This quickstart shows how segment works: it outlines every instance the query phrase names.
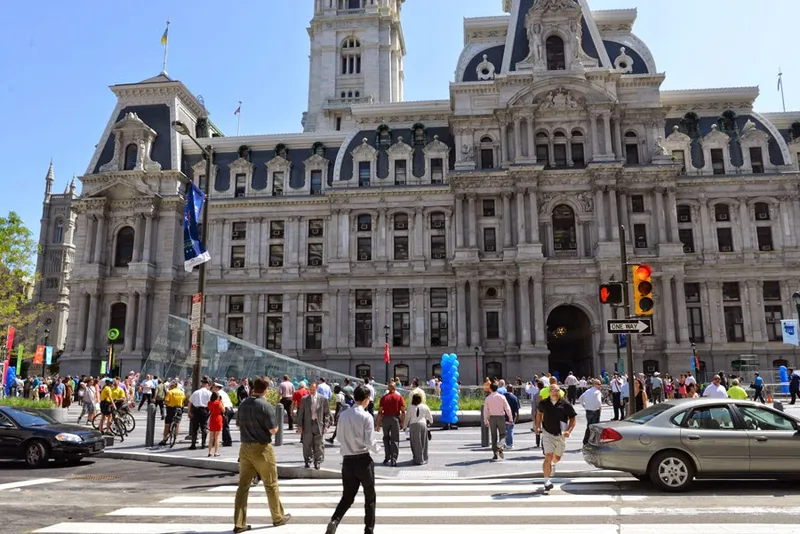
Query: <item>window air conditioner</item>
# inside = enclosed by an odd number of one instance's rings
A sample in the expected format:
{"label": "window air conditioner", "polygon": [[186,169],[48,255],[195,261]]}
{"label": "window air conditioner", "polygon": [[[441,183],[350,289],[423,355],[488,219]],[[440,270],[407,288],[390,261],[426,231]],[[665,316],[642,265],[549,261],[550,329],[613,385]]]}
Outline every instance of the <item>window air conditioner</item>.
{"label": "window air conditioner", "polygon": [[313,236],[321,236],[322,234],[322,229],[320,228],[312,228],[310,232],[310,235]]}
{"label": "window air conditioner", "polygon": [[771,251],[772,249],[773,248],[769,245],[762,245],[760,248],[761,251]]}
{"label": "window air conditioner", "polygon": [[395,226],[397,230],[403,230],[407,229],[407,224],[404,222],[397,222]]}
{"label": "window air conditioner", "polygon": [[433,259],[443,259],[445,258],[445,254],[443,253],[433,253],[432,256]]}
{"label": "window air conditioner", "polygon": [[273,194],[273,196],[283,196],[283,191],[274,191]]}
{"label": "window air conditioner", "polygon": [[358,304],[360,306],[367,306],[368,304],[368,300],[366,299],[359,299]]}
{"label": "window air conditioner", "polygon": [[679,222],[690,222],[690,217],[687,215],[681,215],[679,218]]}
{"label": "window air conditioner", "polygon": [[570,243],[569,244],[569,249],[575,249],[577,248],[577,244],[573,242],[572,242]]}
{"label": "window air conditioner", "polygon": [[730,252],[732,251],[732,247],[730,246],[721,246],[720,249],[721,252]]}
{"label": "window air conditioner", "polygon": [[282,264],[283,263],[279,260],[272,260],[271,262],[271,266],[276,267],[280,267]]}
{"label": "window air conditioner", "polygon": [[244,266],[244,261],[242,260],[235,260],[233,264],[233,267],[236,268],[243,268]]}
{"label": "window air conditioner", "polygon": [[774,324],[776,321],[777,320],[773,317],[766,317],[766,323],[770,324]]}
{"label": "window air conditioner", "polygon": [[692,247],[688,246],[684,246],[683,248],[683,252],[686,253],[693,253],[694,251]]}
{"label": "window air conditioner", "polygon": [[274,330],[275,333],[282,333],[282,326],[276,326]]}
{"label": "window air conditioner", "polygon": [[718,213],[718,220],[723,221],[727,221],[728,219],[728,214],[724,213],[720,213],[719,215]]}
{"label": "window air conditioner", "polygon": [[436,221],[432,223],[432,228],[435,229],[443,229],[445,225],[444,221]]}
{"label": "window air conditioner", "polygon": [[768,220],[769,218],[769,214],[766,212],[760,212],[756,214],[756,218],[760,220]]}
{"label": "window air conditioner", "polygon": [[365,261],[369,260],[369,255],[367,254],[362,254],[359,254],[359,261]]}
{"label": "window air conditioner", "polygon": [[238,231],[233,231],[232,234],[232,238],[234,239],[238,239],[240,236],[240,232]]}
{"label": "window air conditioner", "polygon": [[742,317],[738,317],[736,318],[735,319],[735,323],[738,324],[743,324],[743,319]]}
{"label": "window air conditioner", "polygon": [[370,231],[370,224],[364,223],[362,223],[358,225],[359,232],[360,231]]}
{"label": "window air conditioner", "polygon": [[281,230],[272,230],[271,233],[272,237],[276,237],[278,238],[282,237],[283,233],[283,231]]}
{"label": "window air conditioner", "polygon": [[243,332],[243,328],[235,328],[234,330],[234,334],[242,334]]}
{"label": "window air conditioner", "polygon": [[320,325],[315,325],[314,327],[314,331],[315,333],[319,333],[322,332],[322,326]]}
{"label": "window air conditioner", "polygon": [[439,340],[431,340],[431,346],[436,347],[440,346],[440,344]]}
{"label": "window air conditioner", "polygon": [[232,304],[231,307],[231,312],[241,312],[242,308],[242,305],[238,304]]}
{"label": "window air conditioner", "polygon": [[269,311],[272,312],[276,312],[280,311],[280,308],[281,306],[282,305],[273,303],[269,305]]}
{"label": "window air conditioner", "polygon": [[555,242],[554,247],[557,250],[561,250],[562,248],[562,244],[560,243],[556,243]]}
{"label": "window air conditioner", "polygon": [[402,324],[401,328],[405,330],[410,328],[410,323],[402,323]]}
{"label": "window air conditioner", "polygon": [[321,260],[316,258],[312,259],[311,259],[309,263],[312,266],[318,266],[321,264]]}

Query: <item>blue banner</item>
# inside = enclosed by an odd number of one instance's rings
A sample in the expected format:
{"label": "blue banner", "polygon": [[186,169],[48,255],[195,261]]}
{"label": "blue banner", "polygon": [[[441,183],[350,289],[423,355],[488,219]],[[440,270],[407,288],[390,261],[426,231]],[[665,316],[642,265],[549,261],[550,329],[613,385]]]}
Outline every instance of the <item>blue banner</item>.
{"label": "blue banner", "polygon": [[626,348],[627,346],[627,334],[620,334],[618,335],[619,343],[619,348]]}
{"label": "blue banner", "polygon": [[187,194],[184,218],[184,248],[185,270],[190,273],[195,266],[203,264],[211,259],[204,243],[201,242],[198,229],[198,221],[205,202],[205,196],[195,183],[191,182]]}
{"label": "blue banner", "polygon": [[52,363],[53,351],[54,350],[52,346],[47,346],[45,349],[45,361],[46,365],[51,365]]}
{"label": "blue banner", "polygon": [[782,338],[784,344],[789,344],[797,346],[800,345],[800,340],[798,337],[798,320],[781,320],[782,332]]}

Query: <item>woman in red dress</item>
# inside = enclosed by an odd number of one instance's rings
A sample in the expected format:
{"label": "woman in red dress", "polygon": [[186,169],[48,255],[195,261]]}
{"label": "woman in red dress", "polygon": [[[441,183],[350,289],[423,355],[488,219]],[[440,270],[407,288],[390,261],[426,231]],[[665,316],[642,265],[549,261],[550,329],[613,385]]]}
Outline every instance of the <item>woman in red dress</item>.
{"label": "woman in red dress", "polygon": [[218,393],[214,392],[211,396],[208,405],[209,414],[208,429],[209,429],[208,456],[211,457],[213,452],[213,456],[219,457],[219,449],[220,437],[223,426],[223,418],[224,408]]}

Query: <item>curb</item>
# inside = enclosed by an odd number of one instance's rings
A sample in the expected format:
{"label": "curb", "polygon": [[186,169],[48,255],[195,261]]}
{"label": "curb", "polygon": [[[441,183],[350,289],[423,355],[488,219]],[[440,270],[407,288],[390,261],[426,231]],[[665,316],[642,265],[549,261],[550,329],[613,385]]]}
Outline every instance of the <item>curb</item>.
{"label": "curb", "polygon": [[[583,471],[567,471],[559,470],[553,479],[579,478],[630,478],[631,474],[620,471],[594,469]],[[468,480],[486,480],[502,478],[505,479],[514,479],[543,478],[544,476],[542,471],[533,472],[515,473],[508,475],[483,475],[472,477],[461,477]]]}

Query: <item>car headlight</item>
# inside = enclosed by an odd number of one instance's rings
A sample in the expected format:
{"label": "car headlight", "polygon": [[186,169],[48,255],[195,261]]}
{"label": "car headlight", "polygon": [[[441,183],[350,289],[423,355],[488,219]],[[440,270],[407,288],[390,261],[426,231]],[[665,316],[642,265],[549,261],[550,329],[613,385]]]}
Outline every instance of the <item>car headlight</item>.
{"label": "car headlight", "polygon": [[82,438],[76,434],[66,433],[61,433],[56,436],[57,441],[70,442],[82,442]]}

